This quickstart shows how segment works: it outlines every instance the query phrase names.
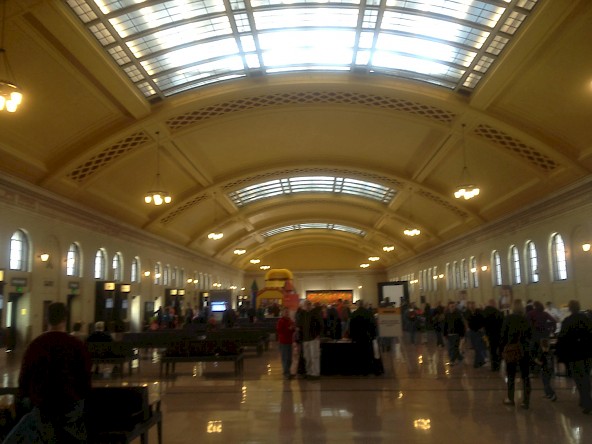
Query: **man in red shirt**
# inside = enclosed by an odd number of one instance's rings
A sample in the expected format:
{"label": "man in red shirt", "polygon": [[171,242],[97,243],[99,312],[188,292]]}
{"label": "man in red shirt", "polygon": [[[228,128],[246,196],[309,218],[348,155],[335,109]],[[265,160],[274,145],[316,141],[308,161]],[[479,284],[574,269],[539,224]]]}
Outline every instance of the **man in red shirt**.
{"label": "man in red shirt", "polygon": [[84,401],[91,389],[91,360],[84,343],[66,332],[67,309],[63,303],[51,303],[48,308],[48,316],[49,330],[39,336],[31,342],[24,354],[19,377],[19,396],[26,402],[30,402],[33,411],[24,416],[3,443],[24,442],[56,442],[65,443],[86,441],[87,435],[83,417]]}
{"label": "man in red shirt", "polygon": [[286,380],[291,378],[290,370],[292,361],[292,349],[293,337],[295,329],[295,323],[291,318],[289,308],[284,307],[282,311],[282,316],[278,321],[276,328],[278,342],[281,356],[283,375]]}

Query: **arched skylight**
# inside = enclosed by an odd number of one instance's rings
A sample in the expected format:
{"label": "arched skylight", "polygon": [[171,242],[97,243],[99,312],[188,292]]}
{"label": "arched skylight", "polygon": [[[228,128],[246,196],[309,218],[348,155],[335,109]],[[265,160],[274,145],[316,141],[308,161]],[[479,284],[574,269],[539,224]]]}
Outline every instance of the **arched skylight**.
{"label": "arched skylight", "polygon": [[258,200],[274,197],[274,196],[305,192],[310,193],[334,193],[354,195],[375,200],[386,204],[390,202],[396,193],[394,189],[375,183],[340,177],[326,176],[304,176],[271,180],[266,182],[248,186],[238,190],[229,193],[228,196],[239,208]]}
{"label": "arched skylight", "polygon": [[157,99],[215,82],[255,75],[300,71],[347,71],[387,75],[422,81],[467,93],[473,90],[531,12],[538,0],[227,0],[67,0],[68,4],[135,85],[150,99]]}
{"label": "arched skylight", "polygon": [[362,237],[366,235],[365,231],[361,230],[360,229],[342,225],[329,223],[304,223],[300,224],[294,224],[280,227],[269,230],[261,234],[262,236],[266,238],[279,234],[297,230],[306,230],[310,229],[323,230],[333,230],[345,232],[357,235]]}

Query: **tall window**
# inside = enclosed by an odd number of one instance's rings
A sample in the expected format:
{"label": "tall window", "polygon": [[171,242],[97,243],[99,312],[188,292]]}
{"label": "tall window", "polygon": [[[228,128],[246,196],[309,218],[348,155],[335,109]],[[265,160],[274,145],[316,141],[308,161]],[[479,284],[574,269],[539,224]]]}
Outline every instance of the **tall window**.
{"label": "tall window", "polygon": [[78,243],[72,243],[69,248],[67,255],[66,262],[66,275],[73,277],[81,277],[81,262],[80,249]]}
{"label": "tall window", "polygon": [[461,271],[459,265],[457,261],[453,261],[454,279],[454,288],[456,289],[460,289],[461,287]]}
{"label": "tall window", "polygon": [[559,233],[556,233],[552,236],[551,251],[553,275],[553,280],[558,281],[567,279],[567,272],[566,263],[565,246],[562,237]]}
{"label": "tall window", "polygon": [[474,256],[470,258],[470,268],[472,279],[472,287],[474,288],[478,288],[479,286],[479,278],[477,264],[476,259]]}
{"label": "tall window", "polygon": [[468,286],[469,279],[468,272],[468,267],[467,263],[465,259],[461,260],[462,280],[462,288],[467,290]]}
{"label": "tall window", "polygon": [[539,274],[538,259],[536,247],[533,241],[528,241],[526,245],[527,255],[527,263],[528,275],[529,283],[535,283],[539,282]]}
{"label": "tall window", "polygon": [[179,286],[184,287],[186,284],[185,276],[185,272],[183,268],[182,267],[179,271],[178,269],[178,278],[177,282],[178,282],[177,286]]}
{"label": "tall window", "polygon": [[178,280],[178,266],[177,268],[176,266],[172,268],[171,273],[171,284],[174,286],[179,287],[184,285],[184,283],[182,280]]}
{"label": "tall window", "polygon": [[131,265],[131,282],[134,283],[140,282],[140,261],[138,257],[137,256],[133,258]]}
{"label": "tall window", "polygon": [[98,249],[95,255],[94,270],[94,279],[106,279],[106,253],[104,249]]}
{"label": "tall window", "polygon": [[170,267],[169,265],[165,265],[163,269],[163,285],[168,286],[170,285]]}
{"label": "tall window", "polygon": [[452,284],[453,276],[451,272],[451,267],[450,263],[446,263],[446,289],[449,290],[452,288]]}
{"label": "tall window", "polygon": [[501,257],[498,251],[496,249],[492,254],[492,260],[493,278],[493,282],[495,286],[502,286],[502,270]]}
{"label": "tall window", "polygon": [[120,252],[117,252],[113,257],[112,263],[113,275],[113,280],[117,282],[119,282],[123,280],[123,263],[122,256]]}
{"label": "tall window", "polygon": [[518,248],[514,244],[510,248],[510,274],[512,277],[512,284],[516,285],[521,283],[521,273],[520,260]]}
{"label": "tall window", "polygon": [[28,262],[30,248],[29,245],[29,241],[24,231],[18,230],[12,234],[10,245],[10,269],[20,271],[28,271]]}
{"label": "tall window", "polygon": [[438,271],[437,266],[434,266],[433,269],[433,290],[436,291],[438,290]]}
{"label": "tall window", "polygon": [[159,285],[162,283],[162,273],[161,266],[160,262],[157,262],[154,266],[154,284]]}

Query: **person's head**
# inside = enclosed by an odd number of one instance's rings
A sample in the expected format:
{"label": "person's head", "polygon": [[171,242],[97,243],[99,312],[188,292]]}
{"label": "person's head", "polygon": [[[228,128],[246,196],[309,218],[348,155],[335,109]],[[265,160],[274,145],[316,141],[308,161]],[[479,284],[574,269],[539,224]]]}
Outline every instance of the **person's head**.
{"label": "person's head", "polygon": [[550,347],[550,343],[548,338],[542,338],[540,342],[541,349],[546,352],[547,351],[548,351]]}
{"label": "person's head", "polygon": [[524,315],[525,313],[525,308],[522,300],[520,299],[515,299],[512,304],[512,313],[517,314]]}
{"label": "person's head", "polygon": [[570,300],[568,303],[568,308],[570,312],[570,313],[574,314],[579,313],[581,309],[579,301],[575,300]]}
{"label": "person's head", "polygon": [[497,305],[497,304],[494,298],[490,299],[489,298],[488,305],[491,307],[496,307]]}
{"label": "person's head", "polygon": [[47,312],[47,319],[49,326],[50,330],[57,330],[61,329],[65,331],[66,322],[67,318],[67,309],[64,303],[58,302],[53,303],[49,304]]}
{"label": "person's head", "polygon": [[282,316],[288,318],[286,317],[290,317],[290,309],[287,307],[283,307],[282,312]]}
{"label": "person's head", "polygon": [[312,308],[312,304],[310,300],[306,300],[304,303],[304,308],[305,310],[310,311]]}
{"label": "person's head", "polygon": [[534,301],[533,304],[534,310],[541,312],[544,311],[544,307],[542,303],[539,301]]}
{"label": "person's head", "polygon": [[448,304],[448,308],[449,312],[454,312],[456,309],[456,303],[454,301],[450,301]]}
{"label": "person's head", "polygon": [[75,322],[73,325],[73,331],[78,332],[80,332],[82,328],[82,323],[80,322]]}
{"label": "person's head", "polygon": [[102,321],[97,321],[95,324],[95,331],[98,331],[103,332],[105,329],[105,323]]}

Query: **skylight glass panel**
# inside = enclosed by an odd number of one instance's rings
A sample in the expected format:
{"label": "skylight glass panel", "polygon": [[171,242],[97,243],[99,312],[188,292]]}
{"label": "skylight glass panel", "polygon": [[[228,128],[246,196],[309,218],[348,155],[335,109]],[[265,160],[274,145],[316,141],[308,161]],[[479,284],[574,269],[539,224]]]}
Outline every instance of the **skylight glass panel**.
{"label": "skylight glass panel", "polygon": [[329,223],[319,223],[316,222],[312,223],[308,223],[296,224],[278,227],[267,231],[261,234],[262,237],[267,238],[275,235],[298,230],[332,230],[344,232],[360,236],[365,236],[365,231],[353,227]]}
{"label": "skylight glass panel", "polygon": [[[252,75],[251,70],[266,73],[310,71],[347,71],[357,66],[365,66],[372,75],[396,76],[469,93],[492,66],[536,6],[537,0],[187,0],[142,1],[138,0],[67,0],[67,4],[138,88],[149,98],[160,98],[214,82]],[[142,79],[149,77],[156,90],[148,95],[147,83]],[[475,55],[484,49],[490,58],[477,60]],[[160,77],[162,72],[167,72],[167,79]]]}
{"label": "skylight glass panel", "polygon": [[308,192],[309,193],[330,193],[347,194],[375,200],[388,204],[397,193],[394,189],[375,183],[346,178],[329,176],[305,176],[303,177],[298,177],[279,179],[248,186],[238,190],[229,193],[228,195],[233,202],[239,207],[243,206],[262,199],[269,198],[279,195],[285,194]]}

